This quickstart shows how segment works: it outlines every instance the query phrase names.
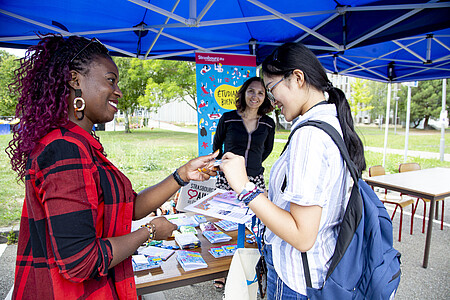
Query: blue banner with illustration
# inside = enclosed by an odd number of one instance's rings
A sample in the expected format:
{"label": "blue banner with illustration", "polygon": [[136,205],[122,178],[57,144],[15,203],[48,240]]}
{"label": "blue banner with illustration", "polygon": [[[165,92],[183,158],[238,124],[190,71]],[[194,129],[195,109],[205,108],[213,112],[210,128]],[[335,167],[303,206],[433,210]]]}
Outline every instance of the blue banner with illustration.
{"label": "blue banner with illustration", "polygon": [[212,146],[217,125],[221,116],[225,112],[236,109],[235,104],[236,95],[240,87],[248,78],[256,76],[256,57],[252,55],[236,55],[217,53],[206,53],[198,52],[196,55],[196,73],[197,95],[198,131],[198,143],[199,155],[205,155],[212,152]]}

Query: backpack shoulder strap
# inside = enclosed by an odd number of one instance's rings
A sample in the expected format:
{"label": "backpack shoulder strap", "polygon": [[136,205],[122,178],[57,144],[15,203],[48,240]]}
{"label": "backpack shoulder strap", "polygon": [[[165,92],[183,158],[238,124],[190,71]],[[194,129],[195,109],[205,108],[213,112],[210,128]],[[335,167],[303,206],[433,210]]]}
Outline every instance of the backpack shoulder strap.
{"label": "backpack shoulder strap", "polygon": [[[295,128],[290,134],[287,142],[283,150],[280,155],[286,150],[289,143],[295,131],[305,126],[313,126],[321,129],[327,133],[332,139],[335,143],[339,150],[343,158],[346,163],[348,168],[355,183],[357,184],[359,178],[356,166],[351,159],[345,144],[342,138],[339,133],[334,127],[327,123],[323,121],[315,120],[310,120],[301,124]],[[283,186],[286,185],[284,181]]]}

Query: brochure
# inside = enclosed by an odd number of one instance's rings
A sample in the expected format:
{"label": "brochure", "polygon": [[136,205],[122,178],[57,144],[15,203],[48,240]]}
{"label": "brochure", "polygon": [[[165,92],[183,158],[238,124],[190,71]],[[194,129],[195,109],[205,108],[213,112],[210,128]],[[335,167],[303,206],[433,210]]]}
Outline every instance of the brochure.
{"label": "brochure", "polygon": [[177,260],[184,270],[187,271],[203,268],[205,268],[208,266],[207,264],[202,257],[200,253],[188,251],[181,250],[177,250]]}
{"label": "brochure", "polygon": [[201,242],[200,241],[195,234],[191,233],[185,233],[183,234],[178,234],[175,236],[175,240],[182,250],[183,249],[191,249],[196,248],[201,246]]}
{"label": "brochure", "polygon": [[216,258],[218,258],[228,256],[233,256],[237,248],[237,244],[230,244],[228,245],[223,245],[218,247],[214,247],[210,248],[209,253],[215,257]]}
{"label": "brochure", "polygon": [[165,216],[168,220],[169,221],[177,225],[178,227],[183,226],[191,226],[195,227],[199,226],[199,224],[195,219],[195,218],[191,216],[187,216],[183,214],[175,214],[173,215],[165,215]]}
{"label": "brochure", "polygon": [[202,232],[204,237],[211,243],[218,243],[228,241],[232,239],[232,237],[226,234],[221,231],[217,230],[213,231],[204,231]]}
{"label": "brochure", "polygon": [[225,231],[230,231],[237,230],[238,228],[238,223],[231,221],[225,220],[221,220],[214,223],[218,226]]}
{"label": "brochure", "polygon": [[160,257],[156,257],[141,255],[133,255],[132,258],[132,263],[133,271],[139,271],[143,270],[156,268],[160,267],[162,263],[162,259]]}
{"label": "brochure", "polygon": [[138,254],[143,255],[154,257],[159,257],[163,260],[167,260],[175,251],[171,249],[162,248],[162,247],[149,246],[147,247],[139,247],[138,250]]}
{"label": "brochure", "polygon": [[206,220],[205,216],[197,214],[193,216],[196,221],[200,224],[205,223],[207,222],[207,218]]}
{"label": "brochure", "polygon": [[198,200],[189,206],[185,207],[185,210],[217,218],[231,221],[242,224],[251,219],[254,214],[248,207],[244,207],[230,203],[228,203],[221,201],[215,200],[214,197],[221,195],[225,193],[229,193],[228,191],[220,189],[216,189],[215,191]]}

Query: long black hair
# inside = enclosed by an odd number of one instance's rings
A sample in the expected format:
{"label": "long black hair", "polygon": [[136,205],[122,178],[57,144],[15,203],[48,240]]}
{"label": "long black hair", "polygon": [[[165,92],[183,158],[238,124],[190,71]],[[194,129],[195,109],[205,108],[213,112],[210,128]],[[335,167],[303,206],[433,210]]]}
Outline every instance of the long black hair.
{"label": "long black hair", "polygon": [[355,131],[350,106],[342,90],[333,87],[328,78],[325,70],[313,52],[301,43],[286,43],[277,48],[266,58],[262,64],[262,69],[263,73],[271,75],[290,75],[293,70],[298,69],[303,72],[307,86],[323,92],[327,92],[329,96],[328,102],[335,104],[337,111],[338,119],[343,133],[343,137],[352,161],[356,164],[360,175],[366,168],[363,145],[361,140]]}

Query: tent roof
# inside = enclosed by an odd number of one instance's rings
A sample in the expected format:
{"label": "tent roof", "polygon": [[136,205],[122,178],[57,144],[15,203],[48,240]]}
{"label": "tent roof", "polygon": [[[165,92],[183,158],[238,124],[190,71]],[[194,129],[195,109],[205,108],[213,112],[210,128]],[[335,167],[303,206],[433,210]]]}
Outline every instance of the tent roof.
{"label": "tent roof", "polygon": [[320,55],[317,56],[328,72],[386,82],[388,81],[403,82],[408,81],[427,80],[450,77],[450,29],[437,31],[432,34],[423,34],[411,37],[350,49],[344,52],[337,52]]}
{"label": "tent roof", "polygon": [[[319,55],[341,53],[364,56],[373,49],[368,45],[406,38],[412,35],[425,34],[449,28],[450,2],[434,0],[384,0],[380,1],[362,0],[304,0],[300,1],[284,0],[156,0],[149,1],[131,0],[90,1],[46,0],[37,1],[24,0],[0,0],[0,46],[24,48],[37,42],[37,33],[57,32],[66,35],[79,35],[98,38],[116,55],[125,55],[143,58],[161,58],[193,60],[195,51],[209,51],[248,54],[255,49],[258,63],[277,46],[288,41],[301,41]],[[348,67],[339,67],[349,74],[382,80],[373,72],[362,73],[348,72]],[[449,47],[448,40],[444,40],[446,51]],[[366,52],[357,52],[363,45]],[[358,65],[362,62],[353,58]],[[379,46],[380,55],[384,54]]]}

